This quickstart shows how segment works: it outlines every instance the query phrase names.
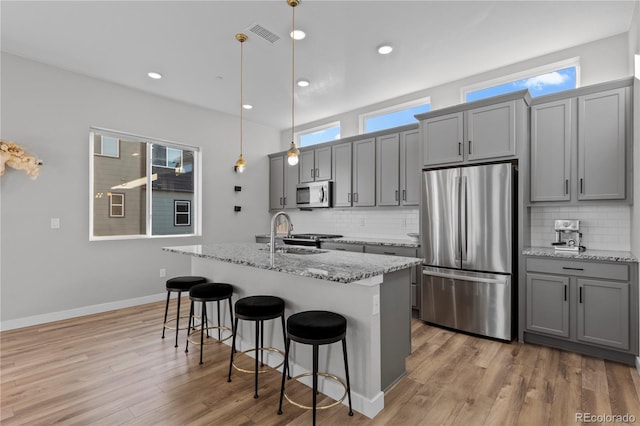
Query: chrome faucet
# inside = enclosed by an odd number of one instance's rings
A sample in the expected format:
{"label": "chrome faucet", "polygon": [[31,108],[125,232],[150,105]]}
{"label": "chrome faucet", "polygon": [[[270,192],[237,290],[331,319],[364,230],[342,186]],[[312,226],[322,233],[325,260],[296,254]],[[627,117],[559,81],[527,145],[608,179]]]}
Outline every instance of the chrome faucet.
{"label": "chrome faucet", "polygon": [[291,236],[291,232],[293,228],[293,225],[290,218],[287,213],[283,211],[279,211],[273,216],[271,220],[270,233],[270,252],[272,255],[275,251],[275,231],[277,218],[283,215],[287,222],[287,237]]}

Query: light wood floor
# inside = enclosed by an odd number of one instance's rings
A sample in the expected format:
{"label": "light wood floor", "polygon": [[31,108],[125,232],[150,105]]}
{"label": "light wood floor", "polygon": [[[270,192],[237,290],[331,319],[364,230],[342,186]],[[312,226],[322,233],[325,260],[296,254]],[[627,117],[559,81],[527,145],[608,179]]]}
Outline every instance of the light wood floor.
{"label": "light wood floor", "polygon": [[[172,337],[160,339],[164,302],[0,333],[1,353],[0,420],[3,425],[73,424],[212,425],[243,425],[310,424],[311,413],[285,403],[283,416],[277,416],[280,376],[277,372],[261,374],[260,399],[253,399],[253,379],[251,375],[235,373],[231,384],[226,381],[229,347],[221,344],[206,345],[204,364],[199,366],[197,347],[185,355],[182,334],[179,348],[174,348]],[[397,425],[432,424],[475,425],[574,425],[576,413],[632,415],[640,422],[640,380],[635,368],[538,346],[515,343],[507,344],[455,333],[426,325],[415,319],[412,325],[413,353],[407,360],[407,374],[385,395],[385,408],[373,421],[358,413],[350,418],[344,405],[318,412],[318,423],[326,425],[347,424]],[[299,398],[310,393],[300,384],[298,389],[291,389],[292,396]]]}

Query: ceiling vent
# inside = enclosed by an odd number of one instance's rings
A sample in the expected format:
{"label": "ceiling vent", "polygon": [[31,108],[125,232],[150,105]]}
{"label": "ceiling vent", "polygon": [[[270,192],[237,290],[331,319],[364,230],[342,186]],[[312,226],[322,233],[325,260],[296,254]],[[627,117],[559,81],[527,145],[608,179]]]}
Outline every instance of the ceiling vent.
{"label": "ceiling vent", "polygon": [[248,29],[248,31],[258,36],[271,44],[275,44],[280,38],[279,36],[269,30],[258,24],[252,24]]}

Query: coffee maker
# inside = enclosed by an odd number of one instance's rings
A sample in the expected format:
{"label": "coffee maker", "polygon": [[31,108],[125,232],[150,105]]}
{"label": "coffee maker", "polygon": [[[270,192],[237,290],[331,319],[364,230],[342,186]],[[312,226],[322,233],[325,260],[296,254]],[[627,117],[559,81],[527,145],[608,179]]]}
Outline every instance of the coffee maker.
{"label": "coffee maker", "polygon": [[581,245],[582,234],[579,229],[579,220],[561,219],[563,220],[555,220],[555,240],[552,244],[557,251],[574,251],[576,252],[585,250],[585,247]]}

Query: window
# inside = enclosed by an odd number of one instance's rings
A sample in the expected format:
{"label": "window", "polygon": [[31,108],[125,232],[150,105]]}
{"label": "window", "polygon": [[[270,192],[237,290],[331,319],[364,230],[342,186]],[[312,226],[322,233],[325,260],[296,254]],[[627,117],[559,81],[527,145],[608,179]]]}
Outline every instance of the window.
{"label": "window", "polygon": [[387,129],[417,122],[415,115],[430,111],[430,99],[428,97],[404,103],[360,115],[360,133],[367,133]]}
{"label": "window", "polygon": [[174,203],[174,226],[189,226],[191,223],[191,201],[175,200]]}
{"label": "window", "polygon": [[120,193],[108,193],[109,199],[109,217],[124,217],[124,194]]}
{"label": "window", "polygon": [[339,139],[340,137],[340,122],[334,122],[328,124],[305,130],[304,132],[300,132],[296,134],[299,146],[302,147],[313,145]]}
{"label": "window", "polygon": [[[91,129],[90,136],[92,149],[90,161],[91,174],[90,193],[90,239],[95,240],[107,239],[146,238],[165,236],[186,236],[199,235],[201,228],[199,219],[200,205],[200,183],[199,148],[101,129]],[[118,156],[105,155],[105,151],[114,154],[112,141],[117,141]]]}
{"label": "window", "polygon": [[575,89],[578,85],[579,77],[579,66],[578,59],[576,58],[571,60],[562,62],[497,79],[463,88],[463,97],[465,102],[469,102],[521,90],[528,89],[532,97],[540,96],[567,90]]}

